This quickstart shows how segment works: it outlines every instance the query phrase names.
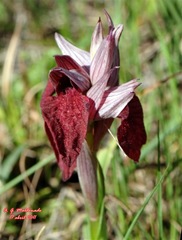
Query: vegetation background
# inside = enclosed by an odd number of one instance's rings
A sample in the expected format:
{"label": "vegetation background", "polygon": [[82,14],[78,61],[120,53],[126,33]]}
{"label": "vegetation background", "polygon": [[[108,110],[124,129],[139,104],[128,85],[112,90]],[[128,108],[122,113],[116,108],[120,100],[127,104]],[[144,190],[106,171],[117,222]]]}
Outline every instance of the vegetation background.
{"label": "vegetation background", "polygon": [[[141,79],[142,85],[137,91],[143,106],[148,139],[147,144],[143,147],[140,162],[136,164],[123,156],[114,139],[108,134],[103,142],[102,148],[98,153],[98,157],[104,169],[106,189],[106,212],[108,232],[108,239],[144,239],[148,240],[157,239],[179,239],[182,223],[182,93],[182,1],[178,0],[142,0],[138,1],[118,0],[98,0],[92,1],[84,0],[44,0],[9,1],[4,0],[0,2],[0,65],[1,74],[0,89],[0,234],[0,240],[29,239],[86,239],[86,229],[87,225],[83,198],[80,189],[76,173],[70,181],[65,183],[61,182],[61,175],[44,132],[43,123],[39,106],[41,94],[46,84],[49,71],[55,65],[53,55],[61,54],[54,40],[54,33],[58,32],[71,41],[78,47],[89,50],[91,35],[99,16],[103,19],[103,25],[107,26],[103,8],[109,12],[115,24],[123,23],[125,28],[120,43],[121,64],[120,73],[120,83],[124,82],[137,77]],[[9,219],[9,213],[4,212],[4,208],[26,208],[41,209],[36,218],[31,220],[17,220]],[[115,136],[117,124],[117,120],[113,125],[111,131]]]}

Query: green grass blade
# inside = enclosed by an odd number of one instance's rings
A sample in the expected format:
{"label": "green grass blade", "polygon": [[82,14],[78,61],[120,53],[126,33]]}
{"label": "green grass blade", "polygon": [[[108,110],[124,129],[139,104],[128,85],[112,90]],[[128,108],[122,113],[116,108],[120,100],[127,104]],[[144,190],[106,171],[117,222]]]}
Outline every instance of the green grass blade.
{"label": "green grass blade", "polygon": [[39,162],[24,172],[22,173],[18,176],[3,186],[2,186],[0,190],[0,194],[1,194],[7,191],[13,187],[15,186],[22,181],[28,176],[32,174],[50,162],[54,159],[54,155],[53,154],[43,160]]}
{"label": "green grass blade", "polygon": [[[168,135],[177,131],[180,130],[182,122],[182,120],[180,119],[173,119],[175,120],[171,120],[167,125],[166,123],[166,127],[165,127],[163,132],[161,134],[160,132],[160,136],[159,138],[160,142],[162,142],[164,138]],[[141,156],[140,158],[141,160],[145,158],[143,157],[146,157],[149,152],[150,152],[158,146],[158,138],[157,136],[153,138],[148,144],[144,145],[144,146],[142,150]]]}
{"label": "green grass blade", "polygon": [[[162,185],[160,182],[158,189],[158,214],[159,230],[159,239],[162,240],[163,238],[163,223],[162,206]],[[160,141],[160,126],[158,122],[158,135],[157,133],[158,141],[158,174],[157,172],[158,181],[160,181],[161,175],[160,158],[161,151],[160,148],[161,150]]]}
{"label": "green grass blade", "polygon": [[141,208],[139,209],[130,225],[123,239],[123,240],[127,240],[129,237],[134,227],[142,213],[145,208],[149,202],[150,200],[156,192],[161,184],[164,180],[164,179],[168,173],[169,171],[169,166],[168,166],[165,171],[164,173],[154,188],[151,192],[147,197],[144,202]]}
{"label": "green grass blade", "polygon": [[20,146],[16,148],[15,149],[15,150],[4,159],[1,165],[0,179],[3,179],[1,180],[6,181],[8,178],[14,166],[18,160],[20,155],[25,147],[25,145],[22,145]]}

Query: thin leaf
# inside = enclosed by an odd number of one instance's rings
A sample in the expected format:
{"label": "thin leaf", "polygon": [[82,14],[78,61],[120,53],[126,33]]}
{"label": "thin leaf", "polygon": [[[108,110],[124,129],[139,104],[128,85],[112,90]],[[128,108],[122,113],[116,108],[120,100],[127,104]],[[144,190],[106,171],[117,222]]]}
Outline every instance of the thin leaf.
{"label": "thin leaf", "polygon": [[24,149],[25,147],[25,145],[20,145],[22,146],[17,147],[13,152],[4,159],[1,165],[0,178],[1,179],[5,181],[8,179],[11,172],[14,166],[18,160],[20,155]]}
{"label": "thin leaf", "polygon": [[168,166],[160,179],[154,188],[151,192],[146,198],[143,204],[134,217],[123,239],[124,240],[130,239],[129,238],[131,233],[134,227],[142,213],[149,202],[160,186],[164,180],[167,175],[168,175],[169,171],[170,170],[169,165]]}
{"label": "thin leaf", "polygon": [[43,160],[40,161],[36,164],[27,170],[16,177],[12,180],[7,183],[8,184],[3,185],[0,189],[0,195],[12,188],[22,181],[30,175],[32,174],[49,163],[54,160],[54,156],[53,154]]}

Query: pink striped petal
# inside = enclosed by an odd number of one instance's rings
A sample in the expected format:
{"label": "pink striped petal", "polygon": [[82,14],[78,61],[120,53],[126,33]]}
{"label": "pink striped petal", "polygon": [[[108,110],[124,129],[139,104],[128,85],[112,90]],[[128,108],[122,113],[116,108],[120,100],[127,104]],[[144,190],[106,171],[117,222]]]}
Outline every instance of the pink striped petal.
{"label": "pink striped petal", "polygon": [[87,93],[87,96],[91,99],[90,102],[90,114],[89,118],[93,120],[96,113],[97,112],[102,100],[107,84],[108,80],[113,72],[118,70],[116,69],[118,68],[113,68],[115,69],[112,69],[108,72],[103,75],[89,90]]}
{"label": "pink striped petal", "polygon": [[90,70],[90,79],[93,86],[98,80],[102,78],[104,74],[108,72],[111,68],[113,61],[113,56],[115,43],[113,42],[115,41],[113,36],[110,34],[103,40],[94,57],[91,63]]}
{"label": "pink striped petal", "polygon": [[99,17],[99,20],[92,35],[91,45],[90,50],[91,59],[93,59],[93,58],[101,43],[103,39],[103,32],[101,19]]}
{"label": "pink striped petal", "polygon": [[136,81],[138,80],[132,80],[128,82],[117,87],[112,87],[105,91],[100,107],[100,108],[96,117],[96,118],[100,119],[101,118],[107,119],[108,118],[116,118],[119,114],[125,107],[128,103],[133,97],[135,88],[141,84]]}
{"label": "pink striped petal", "polygon": [[109,28],[109,32],[114,29],[114,25],[112,20],[109,14],[106,10],[104,10],[107,20]]}
{"label": "pink striped petal", "polygon": [[90,64],[90,54],[87,52],[83,50],[76,47],[69,42],[63,37],[57,33],[55,33],[55,39],[57,43],[58,46],[64,55],[68,55],[73,58],[76,62],[82,66],[89,66]]}
{"label": "pink striped petal", "polygon": [[121,24],[119,25],[114,29],[112,33],[115,38],[115,45],[118,46],[119,40],[121,36],[122,32],[124,28],[125,27]]}

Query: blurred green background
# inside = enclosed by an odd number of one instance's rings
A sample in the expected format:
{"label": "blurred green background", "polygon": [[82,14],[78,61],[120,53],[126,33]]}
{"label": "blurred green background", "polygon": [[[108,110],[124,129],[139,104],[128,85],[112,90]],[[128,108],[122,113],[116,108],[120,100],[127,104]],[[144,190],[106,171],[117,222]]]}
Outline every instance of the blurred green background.
{"label": "blurred green background", "polygon": [[[114,139],[108,135],[104,140],[102,147],[98,153],[98,157],[104,169],[106,189],[106,212],[108,232],[108,239],[169,239],[173,240],[179,239],[182,223],[182,90],[182,0],[153,0],[129,1],[125,0],[103,1],[44,0],[9,1],[4,0],[0,1],[0,70],[1,74],[0,87],[0,229],[0,239],[86,239],[86,223],[84,202],[76,175],[67,183],[61,182],[61,175],[44,132],[43,123],[39,106],[41,94],[46,84],[49,71],[55,65],[53,56],[61,53],[54,40],[54,33],[58,32],[77,46],[89,51],[91,35],[100,15],[107,32],[107,23],[103,8],[108,11],[116,25],[120,23],[124,24],[124,31],[121,38],[120,45],[121,64],[120,71],[120,83],[125,82],[134,78],[140,78],[142,84],[137,90],[137,94],[142,102],[148,138],[147,144],[142,148],[142,154],[139,164],[123,157]],[[10,220],[9,215],[2,210],[6,208],[27,208],[33,209],[42,208],[35,220]],[[158,187],[156,193],[145,206],[145,199],[155,186],[167,167],[167,172],[162,183]],[[130,234],[126,236],[128,230],[133,222],[134,216],[143,206],[143,210]],[[118,124],[117,120],[112,126],[111,131],[115,135]],[[33,169],[27,177],[22,174],[29,168]]]}

